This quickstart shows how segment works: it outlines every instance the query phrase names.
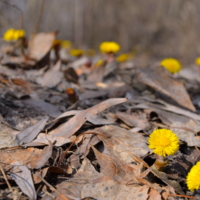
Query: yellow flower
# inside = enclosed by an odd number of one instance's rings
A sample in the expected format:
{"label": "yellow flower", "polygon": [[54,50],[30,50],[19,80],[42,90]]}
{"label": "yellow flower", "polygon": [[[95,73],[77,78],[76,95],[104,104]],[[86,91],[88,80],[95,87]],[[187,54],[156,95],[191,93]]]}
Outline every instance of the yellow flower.
{"label": "yellow flower", "polygon": [[103,42],[102,44],[101,42],[100,49],[103,53],[117,53],[120,49],[120,45],[115,42]]}
{"label": "yellow flower", "polygon": [[19,39],[24,37],[25,35],[25,31],[24,30],[20,30],[10,29],[5,32],[3,37],[5,41],[15,41]]}
{"label": "yellow flower", "polygon": [[84,51],[80,49],[71,49],[70,51],[70,55],[73,56],[77,57],[83,55],[84,53]]}
{"label": "yellow flower", "polygon": [[198,189],[200,186],[200,161],[196,163],[197,164],[193,166],[187,176],[186,179],[187,186],[190,191],[198,190]]}
{"label": "yellow flower", "polygon": [[62,41],[61,44],[62,48],[66,48],[67,49],[71,48],[72,44],[70,41],[66,40],[64,41]]}
{"label": "yellow flower", "polygon": [[9,41],[12,40],[13,36],[15,30],[14,29],[11,29],[7,30],[4,34],[3,38],[5,41]]}
{"label": "yellow flower", "polygon": [[105,62],[103,61],[105,60],[101,59],[97,61],[95,65],[95,66],[99,67],[100,66]]}
{"label": "yellow flower", "polygon": [[158,129],[151,133],[149,138],[148,141],[150,150],[151,149],[153,149],[153,152],[158,155],[163,156],[171,155],[175,154],[175,153],[179,148],[179,140],[175,133],[174,134],[171,130],[165,129]]}
{"label": "yellow flower", "polygon": [[129,54],[122,54],[120,55],[116,58],[117,62],[124,62],[128,60],[129,56]]}
{"label": "yellow flower", "polygon": [[182,67],[180,63],[177,59],[171,58],[167,58],[163,60],[162,60],[160,64],[160,65],[164,67],[171,73],[172,73],[172,74],[177,72],[181,70]]}
{"label": "yellow flower", "polygon": [[200,65],[200,57],[197,57],[195,61],[195,62],[199,67]]}

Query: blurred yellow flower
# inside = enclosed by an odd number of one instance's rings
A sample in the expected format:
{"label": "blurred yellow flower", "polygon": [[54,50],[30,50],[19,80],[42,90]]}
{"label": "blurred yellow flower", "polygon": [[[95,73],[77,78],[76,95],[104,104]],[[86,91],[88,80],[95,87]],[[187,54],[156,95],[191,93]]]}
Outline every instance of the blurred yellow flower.
{"label": "blurred yellow flower", "polygon": [[129,54],[122,54],[120,55],[116,58],[117,62],[124,62],[128,60],[129,56]]}
{"label": "blurred yellow flower", "polygon": [[153,151],[153,152],[158,155],[163,156],[172,155],[176,153],[176,152],[179,148],[179,140],[175,133],[174,134],[171,130],[165,129],[158,129],[154,131],[151,133],[149,139],[148,138],[149,148],[154,150]]}
{"label": "blurred yellow flower", "polygon": [[70,55],[76,57],[80,56],[84,54],[84,51],[80,49],[71,49],[70,51]]}
{"label": "blurred yellow flower", "polygon": [[95,65],[95,66],[99,67],[100,66],[105,62],[103,61],[105,60],[101,59],[97,61]]}
{"label": "blurred yellow flower", "polygon": [[25,32],[24,30],[20,30],[10,29],[5,32],[3,37],[5,41],[15,41],[19,39],[24,37],[26,33]]}
{"label": "blurred yellow flower", "polygon": [[195,61],[195,62],[199,67],[200,65],[200,57],[197,57]]}
{"label": "blurred yellow flower", "polygon": [[164,67],[171,73],[172,73],[172,74],[177,72],[181,70],[182,67],[180,63],[177,59],[171,58],[167,58],[163,60],[162,60],[160,64],[160,65]]}
{"label": "blurred yellow flower", "polygon": [[103,42],[102,44],[101,42],[100,49],[103,53],[117,53],[120,49],[120,45],[115,42]]}
{"label": "blurred yellow flower", "polygon": [[5,41],[8,41],[12,40],[13,36],[15,30],[14,29],[10,29],[5,32],[3,37]]}
{"label": "blurred yellow flower", "polygon": [[187,176],[186,179],[187,186],[190,191],[198,190],[200,186],[200,161],[196,163],[197,164],[193,166]]}
{"label": "blurred yellow flower", "polygon": [[61,42],[61,44],[62,48],[66,48],[67,49],[71,48],[72,44],[71,41],[65,40]]}

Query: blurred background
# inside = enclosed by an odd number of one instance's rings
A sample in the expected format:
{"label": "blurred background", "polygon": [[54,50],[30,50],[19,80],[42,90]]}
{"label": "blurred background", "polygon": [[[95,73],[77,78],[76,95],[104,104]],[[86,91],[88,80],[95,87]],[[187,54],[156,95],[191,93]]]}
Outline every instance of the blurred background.
{"label": "blurred background", "polygon": [[[35,0],[31,1],[23,0],[13,0],[8,2],[18,7],[23,12],[23,28],[27,32],[28,38],[33,33],[40,14],[40,10],[43,3],[43,10],[39,26],[37,31],[45,32],[59,30],[58,38],[64,40],[70,40],[79,48],[91,48],[98,49],[100,43],[104,41],[117,41],[121,46],[121,52],[126,52],[134,49],[145,54],[159,58],[166,57],[174,57],[188,60],[192,60],[200,55],[200,28],[199,24],[200,14],[200,1],[198,0],[119,0],[43,0]],[[13,28],[20,29],[21,16],[19,10],[0,1],[0,33],[1,39],[6,29]]]}

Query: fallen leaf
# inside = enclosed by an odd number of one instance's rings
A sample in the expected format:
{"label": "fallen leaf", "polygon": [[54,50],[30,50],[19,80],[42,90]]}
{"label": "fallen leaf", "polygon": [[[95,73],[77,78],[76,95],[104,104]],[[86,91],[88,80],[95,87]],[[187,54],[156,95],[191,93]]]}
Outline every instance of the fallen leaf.
{"label": "fallen leaf", "polygon": [[12,178],[20,188],[23,192],[25,194],[32,200],[36,200],[37,198],[37,196],[33,182],[31,173],[29,169],[26,166],[19,162],[14,162],[13,165],[15,165],[14,168],[15,171],[20,170],[19,172],[11,172],[11,176]]}
{"label": "fallen leaf", "polygon": [[193,111],[196,111],[195,107],[194,107],[188,94],[182,83],[172,78],[167,74],[163,68],[159,66],[155,68],[151,67],[148,66],[148,67],[140,69],[137,74],[136,76],[138,81],[146,85],[163,94],[172,99],[176,102],[183,107],[187,108]]}
{"label": "fallen leaf", "polygon": [[21,146],[23,144],[30,143],[34,138],[38,137],[37,136],[44,127],[48,119],[48,117],[47,117],[43,119],[34,125],[29,127],[22,131],[23,132],[18,133],[17,138],[16,138],[18,142]]}
{"label": "fallen leaf", "polygon": [[59,59],[56,64],[50,69],[45,72],[43,76],[37,79],[37,83],[38,83],[43,87],[53,88],[57,86],[62,80],[64,76],[62,72],[60,70],[61,62]]}
{"label": "fallen leaf", "polygon": [[69,137],[75,133],[84,123],[92,117],[106,109],[110,107],[124,102],[128,100],[124,98],[112,98],[114,99],[109,99],[102,102],[92,107],[82,111],[79,113],[78,113],[68,121],[62,125],[61,125],[56,129],[52,131],[49,132],[50,135],[58,136]]}

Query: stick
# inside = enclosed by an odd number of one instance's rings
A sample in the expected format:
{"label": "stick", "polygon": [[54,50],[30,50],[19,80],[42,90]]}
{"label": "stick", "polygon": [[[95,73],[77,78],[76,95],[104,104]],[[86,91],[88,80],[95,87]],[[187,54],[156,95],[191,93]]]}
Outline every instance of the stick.
{"label": "stick", "polygon": [[10,191],[12,192],[12,193],[14,197],[14,192],[10,184],[4,171],[1,165],[0,164],[0,169],[6,182],[8,186]]}

